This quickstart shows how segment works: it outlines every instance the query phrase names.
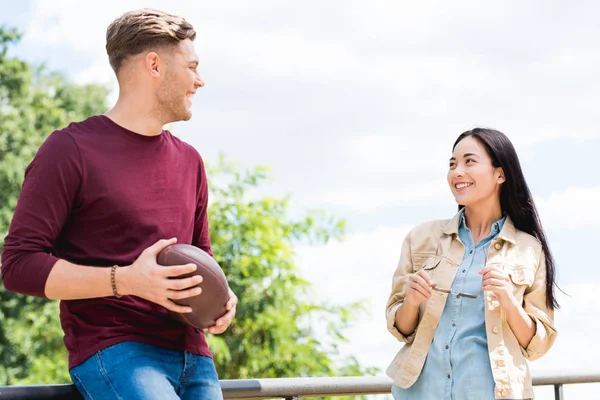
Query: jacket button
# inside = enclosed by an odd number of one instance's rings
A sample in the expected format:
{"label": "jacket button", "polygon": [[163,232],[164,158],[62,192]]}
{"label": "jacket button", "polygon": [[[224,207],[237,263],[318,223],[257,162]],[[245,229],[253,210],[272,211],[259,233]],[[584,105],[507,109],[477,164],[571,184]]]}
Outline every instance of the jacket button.
{"label": "jacket button", "polygon": [[492,329],[492,332],[496,334],[499,333],[499,328],[496,326],[495,325]]}
{"label": "jacket button", "polygon": [[499,360],[498,359],[497,364],[500,367],[504,367],[505,365],[505,364],[504,360]]}
{"label": "jacket button", "polygon": [[495,242],[494,248],[497,250],[501,250],[502,246],[502,244],[498,242],[496,244]]}

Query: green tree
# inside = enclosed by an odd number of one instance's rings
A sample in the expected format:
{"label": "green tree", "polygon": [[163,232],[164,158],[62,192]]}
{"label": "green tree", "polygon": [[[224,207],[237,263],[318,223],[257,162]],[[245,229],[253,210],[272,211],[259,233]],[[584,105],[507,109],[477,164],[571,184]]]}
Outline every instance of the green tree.
{"label": "green tree", "polygon": [[[108,89],[90,84],[81,86],[70,83],[60,74],[48,72],[44,67],[35,68],[28,63],[8,55],[9,46],[16,44],[21,37],[17,31],[0,27],[0,249],[7,231],[20,189],[25,168],[31,160],[40,145],[50,132],[67,124],[71,121],[82,119],[87,116],[105,111]],[[57,303],[41,299],[7,292],[0,284],[0,384],[9,384],[19,382],[41,383],[68,380],[67,363],[60,326],[57,319],[58,311]]]}
{"label": "green tree", "polygon": [[[317,303],[311,300],[310,284],[302,278],[294,262],[294,244],[303,242],[324,243],[331,239],[340,239],[343,234],[344,222],[317,211],[293,219],[288,198],[249,198],[249,193],[255,190],[268,176],[265,167],[241,172],[221,159],[213,166],[209,164],[211,198],[210,213],[211,235],[215,257],[226,273],[232,288],[240,298],[236,319],[225,335],[208,336],[220,377],[225,379],[273,377],[350,375],[364,375],[375,371],[362,368],[354,357],[341,357],[336,347],[345,340],[343,332],[360,310],[357,304],[341,306]],[[107,89],[94,85],[79,86],[68,82],[63,76],[38,68],[18,59],[8,57],[7,48],[20,40],[18,32],[0,28],[0,236],[4,238],[16,203],[26,166],[49,133],[74,121],[105,111]],[[67,370],[67,359],[58,318],[58,302],[8,293],[0,284],[0,384],[61,383],[70,381]]]}
{"label": "green tree", "polygon": [[[247,196],[267,178],[265,167],[240,172],[221,158],[209,171],[212,202],[209,208],[211,235],[215,257],[227,275],[232,289],[240,298],[235,319],[227,334],[209,337],[210,346],[214,349],[219,376],[226,379],[263,377],[264,378],[306,376],[360,375],[374,371],[362,369],[356,359],[341,357],[336,347],[345,341],[344,330],[360,310],[359,304],[336,306],[313,302],[310,283],[302,278],[294,261],[293,244],[302,241],[325,243],[331,239],[340,239],[343,233],[344,222],[315,211],[294,219],[290,217],[289,199],[264,197],[253,200]],[[320,321],[328,321],[325,326]]]}

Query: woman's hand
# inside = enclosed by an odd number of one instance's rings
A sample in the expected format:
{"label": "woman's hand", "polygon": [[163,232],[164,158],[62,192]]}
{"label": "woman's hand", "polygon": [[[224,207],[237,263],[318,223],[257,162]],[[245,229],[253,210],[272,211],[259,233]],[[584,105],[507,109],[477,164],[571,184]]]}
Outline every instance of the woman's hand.
{"label": "woman's hand", "polygon": [[478,272],[482,277],[482,291],[490,291],[495,294],[501,306],[504,307],[514,302],[513,290],[508,273],[499,266],[497,265],[485,267]]}
{"label": "woman's hand", "polygon": [[435,284],[424,270],[420,270],[415,273],[408,276],[408,287],[405,299],[405,302],[413,306],[418,306],[422,302],[429,300],[433,288]]}

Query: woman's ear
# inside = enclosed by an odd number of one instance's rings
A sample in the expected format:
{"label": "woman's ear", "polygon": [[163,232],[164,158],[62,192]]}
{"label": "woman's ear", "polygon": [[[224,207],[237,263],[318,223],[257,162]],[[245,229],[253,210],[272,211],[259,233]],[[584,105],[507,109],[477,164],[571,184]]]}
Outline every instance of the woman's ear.
{"label": "woman's ear", "polygon": [[504,183],[506,180],[504,172],[502,168],[498,168],[497,171],[498,175],[497,180],[498,183]]}

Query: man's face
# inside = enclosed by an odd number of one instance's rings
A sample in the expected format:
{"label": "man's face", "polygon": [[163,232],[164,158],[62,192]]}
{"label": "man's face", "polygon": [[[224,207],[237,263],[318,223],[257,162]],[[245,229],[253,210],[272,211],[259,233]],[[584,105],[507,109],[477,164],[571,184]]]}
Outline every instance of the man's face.
{"label": "man's face", "polygon": [[204,85],[198,73],[198,68],[199,60],[192,41],[187,39],[180,42],[176,49],[166,55],[165,60],[166,67],[164,78],[160,85],[157,93],[159,108],[165,123],[188,120],[192,117],[191,108],[191,98],[195,94],[196,90]]}

